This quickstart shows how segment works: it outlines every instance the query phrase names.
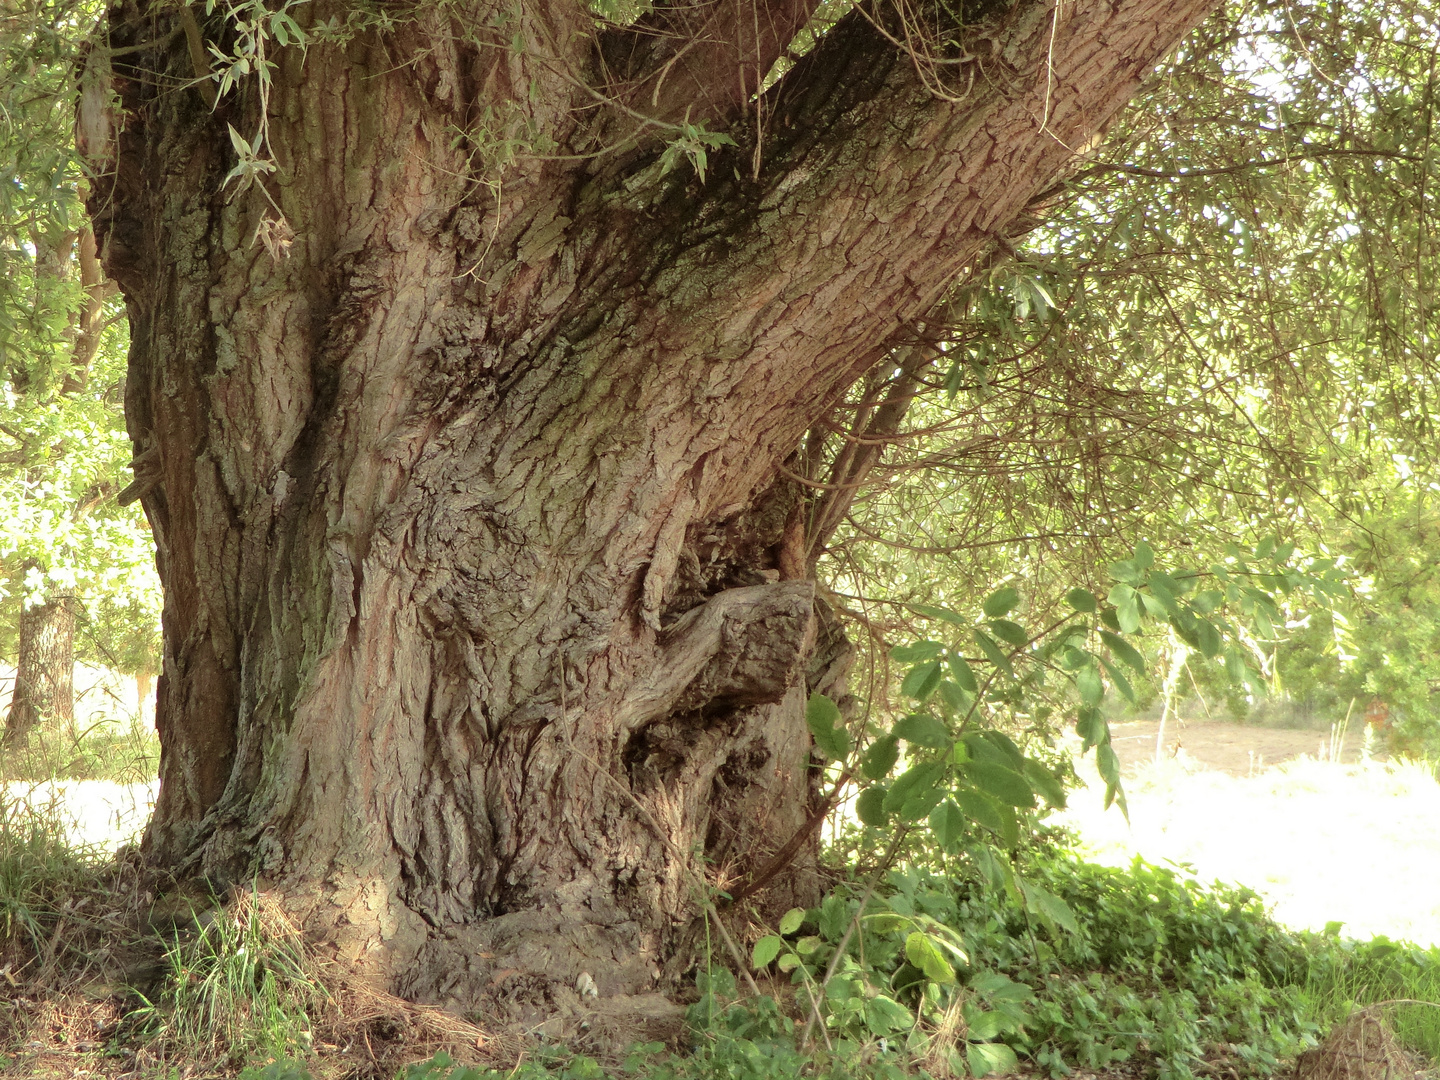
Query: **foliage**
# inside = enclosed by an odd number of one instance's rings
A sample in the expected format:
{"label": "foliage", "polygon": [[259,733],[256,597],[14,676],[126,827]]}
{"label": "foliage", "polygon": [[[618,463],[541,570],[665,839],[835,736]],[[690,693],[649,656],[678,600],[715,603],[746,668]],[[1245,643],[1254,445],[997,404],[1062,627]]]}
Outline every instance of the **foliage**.
{"label": "foliage", "polygon": [[74,850],[66,841],[63,828],[55,816],[36,812],[28,806],[11,800],[0,790],[0,954],[8,969],[23,967],[30,958],[44,952],[52,938],[62,908],[78,888],[93,877],[96,860],[87,852]]}
{"label": "foliage", "polygon": [[[1031,232],[974,264],[944,305],[913,330],[815,433],[801,460],[807,478],[836,486],[856,482],[854,439],[885,443],[885,456],[841,520],[835,494],[814,497],[828,555],[821,565],[846,615],[874,650],[866,665],[880,671],[890,646],[922,635],[919,605],[962,606],[1000,582],[1023,583],[1033,620],[1057,618],[1075,582],[1103,595],[1101,568],[1133,551],[1139,538],[1196,566],[1219,561],[1232,543],[1251,549],[1271,530],[1342,564],[1374,555],[1364,573],[1379,581],[1406,582],[1404,544],[1371,545],[1361,538],[1391,532],[1402,505],[1431,497],[1439,316],[1428,286],[1438,275],[1434,10],[1402,0],[1347,6],[1227,6],[1194,34],[1074,174],[1039,198]],[[1341,613],[1359,627],[1372,601],[1388,607],[1396,623],[1361,667],[1374,686],[1407,696],[1399,712],[1419,714],[1429,616],[1378,588]],[[1261,688],[1196,671],[1201,686],[1224,691],[1241,710],[1255,705]],[[1169,650],[1155,638],[1135,643],[1153,672]],[[896,396],[913,399],[897,422],[882,423],[884,405]],[[1282,606],[1283,621],[1325,625],[1328,617]],[[1269,690],[1277,689],[1273,640],[1259,669]],[[1134,688],[1143,702],[1158,681],[1141,678]]]}
{"label": "foliage", "polygon": [[[86,284],[86,223],[81,201],[85,179],[73,145],[74,74],[79,50],[100,9],[74,0],[31,0],[7,14],[0,31],[0,203],[0,363],[5,381],[0,391],[0,651],[11,651],[20,610],[49,596],[75,596],[86,602],[82,645],[131,671],[153,670],[159,602],[152,541],[137,508],[121,508],[114,499],[124,484],[131,449],[121,417],[126,339],[123,312],[112,287],[100,280]],[[93,319],[94,340],[87,340],[81,317]]]}
{"label": "foliage", "polygon": [[195,913],[193,932],[179,935],[165,950],[166,977],[163,990],[154,1002],[146,1000],[133,1016],[156,1042],[212,1060],[221,1050],[237,1063],[256,1053],[282,1054],[311,1047],[311,1012],[327,994],[309,972],[300,933],[275,903],[256,891],[240,891],[232,904]]}

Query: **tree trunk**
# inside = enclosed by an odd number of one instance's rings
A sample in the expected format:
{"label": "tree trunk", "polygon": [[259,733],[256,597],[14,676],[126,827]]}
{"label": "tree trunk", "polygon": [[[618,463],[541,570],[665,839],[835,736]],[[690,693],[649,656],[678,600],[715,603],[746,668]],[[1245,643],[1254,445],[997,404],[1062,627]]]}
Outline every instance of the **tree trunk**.
{"label": "tree trunk", "polygon": [[[162,787],[145,848],[153,861],[225,881],[261,874],[345,957],[415,997],[454,1004],[561,999],[583,970],[609,995],[647,992],[675,974],[705,886],[738,881],[792,837],[814,807],[819,776],[803,714],[808,693],[843,697],[851,650],[806,575],[805,498],[780,472],[807,429],[1061,169],[1209,5],[1209,0],[1082,0],[1055,11],[1027,0],[980,28],[965,95],[932,93],[934,77],[862,17],[846,17],[755,106],[749,93],[811,9],[778,3],[732,27],[731,6],[657,8],[651,26],[595,32],[573,5],[421,10],[386,31],[278,54],[268,127],[278,169],[266,193],[223,189],[235,161],[226,128],[257,129],[253,87],[208,106],[200,91],[175,89],[196,74],[169,10],[132,0],[110,14],[111,46],[150,48],[114,61],[125,125],[112,137],[96,94],[80,110],[85,152],[111,167],[90,201],[107,266],[128,297],[133,341],[126,404],[137,480],[166,587],[163,668],[157,683]],[[736,148],[710,147],[706,181],[635,118],[648,109],[656,122],[729,126]],[[817,894],[804,853],[766,899],[774,910]],[[653,31],[712,12],[690,51]]]}
{"label": "tree trunk", "polygon": [[33,730],[43,721],[67,724],[73,723],[73,701],[74,640],[77,603],[71,596],[49,597],[45,603],[21,608],[16,677],[0,748],[11,751],[23,748]]}

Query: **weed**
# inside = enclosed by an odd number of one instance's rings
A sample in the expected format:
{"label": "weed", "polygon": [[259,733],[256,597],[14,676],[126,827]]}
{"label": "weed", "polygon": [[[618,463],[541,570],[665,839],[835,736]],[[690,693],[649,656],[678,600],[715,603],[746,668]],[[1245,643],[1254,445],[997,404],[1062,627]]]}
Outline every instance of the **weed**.
{"label": "weed", "polygon": [[1383,1002],[1398,1002],[1389,1008],[1387,1017],[1404,1047],[1440,1061],[1440,971],[1440,948],[1419,949],[1379,937],[1365,942],[1343,941],[1333,934],[1320,936],[1327,941],[1316,951],[1300,991],[1308,1013],[1328,1024],[1343,1022],[1355,1008]]}
{"label": "weed", "polygon": [[35,807],[10,799],[0,790],[0,959],[11,979],[36,958],[52,955],[56,928],[64,909],[72,907],[75,894],[88,888],[96,877],[97,862],[88,851],[73,849],[66,840],[65,831],[53,807]]}
{"label": "weed", "polygon": [[222,1054],[237,1064],[256,1054],[282,1055],[309,1050],[313,1042],[311,1013],[328,995],[310,971],[298,929],[285,916],[278,905],[255,891],[239,891],[229,906],[198,913],[192,934],[178,936],[165,952],[166,979],[155,1002],[146,1001],[133,1015],[151,1040],[171,1050],[211,1060]]}

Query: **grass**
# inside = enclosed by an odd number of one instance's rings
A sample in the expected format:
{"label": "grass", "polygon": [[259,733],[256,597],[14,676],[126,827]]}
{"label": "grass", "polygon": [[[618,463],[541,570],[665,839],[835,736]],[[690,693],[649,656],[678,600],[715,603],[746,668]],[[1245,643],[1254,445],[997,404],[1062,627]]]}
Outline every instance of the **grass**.
{"label": "grass", "polygon": [[188,932],[179,934],[165,947],[161,991],[153,1002],[141,995],[141,1005],[130,1014],[144,1040],[164,1051],[240,1065],[257,1056],[279,1056],[312,1050],[314,1043],[312,1013],[325,1004],[329,995],[308,960],[300,933],[275,900],[253,890],[237,890],[230,903],[193,912]]}
{"label": "grass", "polygon": [[1317,950],[1300,990],[1306,1012],[1327,1027],[1342,1021],[1356,1008],[1383,1002],[1397,1002],[1386,1009],[1386,1018],[1403,1044],[1434,1062],[1440,1062],[1440,948],[1419,949],[1379,937],[1363,942],[1334,940],[1328,947]]}

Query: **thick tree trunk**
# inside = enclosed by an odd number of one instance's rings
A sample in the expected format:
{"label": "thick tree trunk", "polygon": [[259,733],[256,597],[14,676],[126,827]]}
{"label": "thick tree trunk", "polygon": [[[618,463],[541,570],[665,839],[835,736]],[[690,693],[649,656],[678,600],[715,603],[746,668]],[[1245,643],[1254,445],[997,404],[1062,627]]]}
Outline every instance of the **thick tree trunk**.
{"label": "thick tree trunk", "polygon": [[[740,879],[795,834],[816,799],[817,774],[802,711],[809,692],[844,696],[850,649],[808,580],[802,494],[776,476],[806,430],[1065,164],[1208,5],[1208,0],[1084,0],[1055,10],[1026,0],[986,26],[963,100],[933,95],[911,62],[863,18],[847,17],[765,97],[758,121],[748,93],[809,8],[757,12],[768,33],[678,55],[638,30],[594,33],[569,5],[420,12],[388,33],[281,54],[269,114],[278,171],[269,191],[295,235],[284,258],[253,240],[288,236],[265,197],[222,190],[234,162],[225,124],[254,131],[254,101],[232,95],[212,113],[199,92],[177,90],[194,72],[170,15],[129,0],[109,17],[112,46],[158,45],[114,65],[126,122],[112,145],[98,110],[81,108],[86,151],[114,166],[91,200],[108,266],[130,302],[133,348],[126,401],[139,495],[155,532],[166,599],[157,717],[163,747],[159,803],[146,843],[151,859],[226,880],[257,874],[290,894],[342,956],[390,975],[404,993],[452,1003],[558,995],[585,970],[608,996],[660,986],[710,881]],[[732,125],[736,150],[711,149],[707,184],[685,165],[667,174],[637,115]],[[771,902],[813,898],[803,856]]]}
{"label": "thick tree trunk", "polygon": [[66,724],[73,722],[73,700],[74,641],[77,603],[73,597],[56,596],[44,603],[22,608],[19,623],[16,677],[0,749],[12,751],[23,747],[34,729],[44,721]]}

